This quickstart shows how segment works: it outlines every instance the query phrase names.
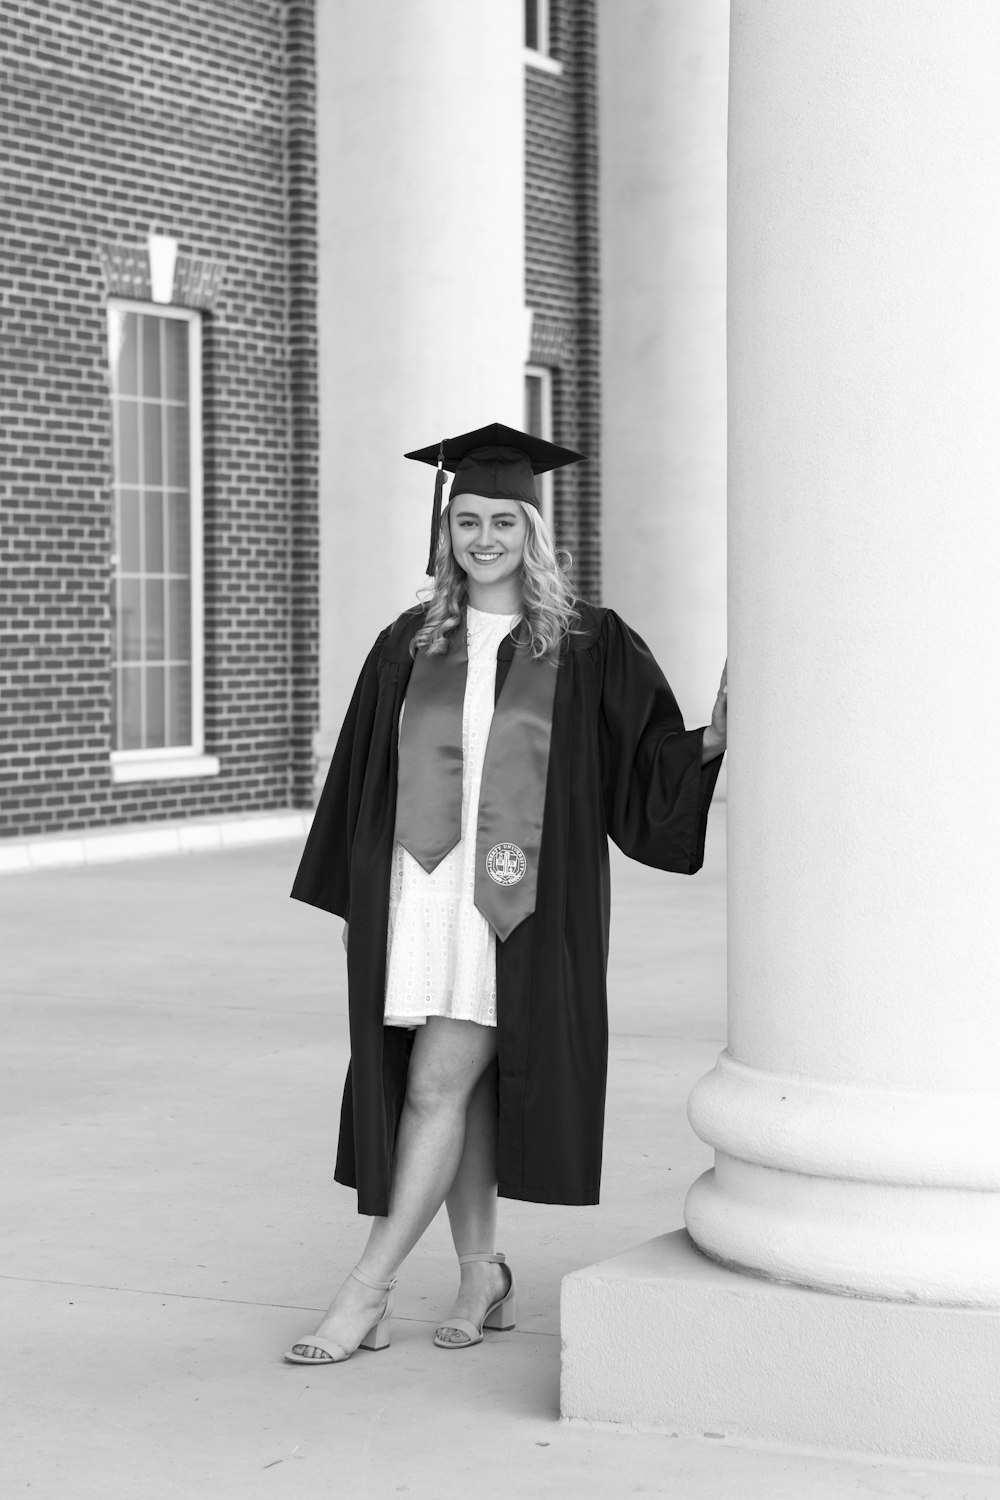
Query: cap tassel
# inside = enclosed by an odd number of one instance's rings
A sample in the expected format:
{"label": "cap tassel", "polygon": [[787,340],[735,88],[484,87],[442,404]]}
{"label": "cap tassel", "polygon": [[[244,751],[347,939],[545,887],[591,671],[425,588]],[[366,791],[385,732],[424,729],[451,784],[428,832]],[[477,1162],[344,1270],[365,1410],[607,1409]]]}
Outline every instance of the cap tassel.
{"label": "cap tassel", "polygon": [[442,510],[442,497],[445,480],[444,459],[444,444],[442,440],[439,450],[435,483],[428,564],[425,572],[432,578],[435,576]]}

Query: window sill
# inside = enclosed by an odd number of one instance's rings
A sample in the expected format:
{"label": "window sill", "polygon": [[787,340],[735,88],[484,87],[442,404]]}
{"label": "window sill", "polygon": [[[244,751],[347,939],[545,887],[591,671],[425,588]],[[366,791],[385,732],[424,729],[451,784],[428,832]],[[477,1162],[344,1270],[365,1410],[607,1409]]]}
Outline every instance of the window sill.
{"label": "window sill", "polygon": [[561,76],[563,72],[563,65],[561,61],[531,48],[524,48],[524,60],[527,65],[555,76]]}
{"label": "window sill", "polygon": [[214,776],[220,773],[220,762],[218,757],[201,754],[196,755],[179,753],[158,758],[132,759],[113,755],[111,762],[112,782],[117,783],[155,781]]}

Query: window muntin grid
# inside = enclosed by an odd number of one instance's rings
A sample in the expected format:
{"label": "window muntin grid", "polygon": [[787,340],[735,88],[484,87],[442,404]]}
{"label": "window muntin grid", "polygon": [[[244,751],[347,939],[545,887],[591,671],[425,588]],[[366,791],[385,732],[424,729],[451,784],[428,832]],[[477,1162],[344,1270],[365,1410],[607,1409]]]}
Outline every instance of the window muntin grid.
{"label": "window muntin grid", "polygon": [[200,327],[196,314],[184,310],[113,304],[109,308],[109,344],[114,451],[114,514],[116,558],[114,587],[113,750],[118,755],[144,756],[201,749],[199,450]]}

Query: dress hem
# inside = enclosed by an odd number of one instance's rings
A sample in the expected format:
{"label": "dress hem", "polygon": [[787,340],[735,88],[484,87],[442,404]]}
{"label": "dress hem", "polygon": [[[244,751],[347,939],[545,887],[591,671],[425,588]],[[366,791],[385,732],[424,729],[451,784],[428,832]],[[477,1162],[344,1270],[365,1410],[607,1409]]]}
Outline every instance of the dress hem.
{"label": "dress hem", "polygon": [[439,1012],[428,1012],[420,1015],[401,1017],[394,1017],[384,1016],[382,1025],[406,1029],[413,1029],[426,1023],[427,1020],[433,1018],[464,1021],[468,1021],[483,1027],[496,1030],[497,1026],[496,1020],[482,1020],[469,1016],[446,1015]]}
{"label": "dress hem", "polygon": [[497,1189],[498,1196],[514,1200],[564,1206],[597,1206],[599,1202],[599,1192],[597,1188],[579,1193],[569,1193],[561,1192],[554,1194],[552,1189],[534,1188],[526,1185],[500,1182]]}

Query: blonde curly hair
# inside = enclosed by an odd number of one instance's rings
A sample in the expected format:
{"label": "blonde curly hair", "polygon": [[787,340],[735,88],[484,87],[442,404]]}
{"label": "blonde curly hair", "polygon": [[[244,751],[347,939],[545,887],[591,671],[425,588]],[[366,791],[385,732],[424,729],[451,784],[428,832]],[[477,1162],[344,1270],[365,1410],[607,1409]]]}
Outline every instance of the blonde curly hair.
{"label": "blonde curly hair", "polygon": [[[572,633],[579,620],[567,571],[573,565],[569,552],[556,549],[544,519],[536,507],[516,501],[528,522],[522,562],[521,593],[521,617],[511,632],[516,643],[529,646],[532,657],[540,658],[557,652],[563,639]],[[457,563],[451,546],[450,505],[444,511],[440,528],[433,581],[418,595],[427,601],[426,618],[410,643],[411,656],[423,649],[429,655],[447,653],[451,636],[459,625],[468,596],[466,574]]]}

